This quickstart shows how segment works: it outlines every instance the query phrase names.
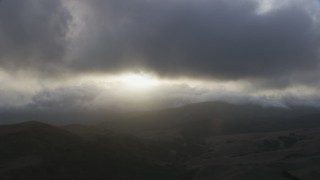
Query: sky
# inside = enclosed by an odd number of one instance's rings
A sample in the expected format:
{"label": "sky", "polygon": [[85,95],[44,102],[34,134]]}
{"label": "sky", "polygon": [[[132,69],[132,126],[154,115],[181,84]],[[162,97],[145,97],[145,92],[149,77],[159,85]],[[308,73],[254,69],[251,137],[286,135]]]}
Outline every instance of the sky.
{"label": "sky", "polygon": [[291,105],[305,105],[320,106],[320,3],[316,0],[196,0],[30,0],[0,0],[0,113],[12,110],[55,110],[59,111],[80,110],[132,111],[174,107],[191,103],[220,100],[235,103],[256,103],[265,106],[275,106],[287,108]]}

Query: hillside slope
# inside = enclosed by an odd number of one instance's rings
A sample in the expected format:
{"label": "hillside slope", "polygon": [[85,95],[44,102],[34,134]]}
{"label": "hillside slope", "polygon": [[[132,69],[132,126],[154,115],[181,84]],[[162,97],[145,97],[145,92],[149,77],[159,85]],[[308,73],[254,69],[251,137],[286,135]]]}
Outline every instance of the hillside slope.
{"label": "hillside slope", "polygon": [[[115,136],[101,136],[98,140],[92,141],[60,128],[37,122],[27,122],[22,124],[0,126],[0,179],[35,179],[69,180],[78,179],[116,179],[169,179],[174,176],[172,172],[175,169],[168,165],[161,165],[150,156],[144,154],[146,147],[138,142],[133,138],[121,138],[121,134],[115,140]],[[159,174],[157,177],[152,174]]]}

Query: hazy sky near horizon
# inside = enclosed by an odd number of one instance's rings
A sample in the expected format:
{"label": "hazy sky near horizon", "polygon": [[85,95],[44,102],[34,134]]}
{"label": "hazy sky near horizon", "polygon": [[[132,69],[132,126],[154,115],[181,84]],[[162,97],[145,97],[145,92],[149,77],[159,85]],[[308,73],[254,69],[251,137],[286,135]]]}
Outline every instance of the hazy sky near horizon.
{"label": "hazy sky near horizon", "polygon": [[0,0],[0,109],[4,111],[11,108],[46,109],[84,109],[139,110],[177,106],[194,102],[221,100],[238,103],[251,102],[284,107],[290,104],[320,105],[320,2],[315,0],[163,0]]}

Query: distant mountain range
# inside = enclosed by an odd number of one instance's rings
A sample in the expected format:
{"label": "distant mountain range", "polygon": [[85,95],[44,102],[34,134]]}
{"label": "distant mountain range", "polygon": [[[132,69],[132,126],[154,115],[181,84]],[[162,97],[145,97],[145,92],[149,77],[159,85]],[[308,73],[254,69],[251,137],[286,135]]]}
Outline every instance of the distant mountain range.
{"label": "distant mountain range", "polygon": [[217,118],[221,117],[230,119],[235,118],[239,119],[250,118],[282,118],[299,117],[309,115],[320,114],[320,108],[311,106],[288,106],[288,108],[276,107],[265,107],[258,104],[234,104],[217,101],[215,102],[208,102],[191,104],[181,107],[157,110],[136,112],[115,112],[96,110],[98,111],[90,110],[72,110],[62,111],[46,109],[10,109],[0,112],[0,124],[9,124],[30,121],[39,121],[55,125],[78,124],[90,124],[108,121],[117,121],[120,119],[134,119],[140,121],[147,118],[152,120],[159,119],[163,121],[164,118],[171,122],[175,117],[175,121],[185,121],[181,119],[186,119],[197,120],[202,119]]}
{"label": "distant mountain range", "polygon": [[233,104],[222,102],[207,102],[205,103],[199,103],[171,109],[143,112],[137,112],[121,114],[115,116],[109,117],[109,119],[99,124],[118,131],[122,131],[126,133],[132,133],[136,135],[142,132],[155,130],[158,131],[178,128],[187,131],[193,131],[197,134],[200,130],[202,133],[206,132],[211,135],[232,134],[237,133],[260,132],[265,132],[303,128],[320,127],[320,109],[315,107],[293,106],[289,108],[269,107],[265,107],[255,104]]}
{"label": "distant mountain range", "polygon": [[77,123],[59,126],[55,126],[40,122],[31,121],[15,124],[0,126],[0,179],[7,180],[43,179],[56,180],[90,179],[135,180],[205,180],[209,179],[230,180],[268,180],[273,179],[280,180],[297,179],[316,180],[320,179],[320,112],[317,108],[309,107],[292,107],[288,108],[264,107],[253,104],[238,105],[221,102],[208,102],[189,105],[177,108],[154,111],[107,115],[103,119],[95,120],[91,123],[81,124]]}

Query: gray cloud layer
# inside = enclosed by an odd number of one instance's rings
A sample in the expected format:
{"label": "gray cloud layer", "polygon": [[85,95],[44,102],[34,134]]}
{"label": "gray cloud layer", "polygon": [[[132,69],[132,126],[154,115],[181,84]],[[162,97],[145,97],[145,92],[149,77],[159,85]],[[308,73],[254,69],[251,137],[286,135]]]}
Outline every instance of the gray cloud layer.
{"label": "gray cloud layer", "polygon": [[40,0],[26,0],[22,1],[16,0],[3,0],[0,4],[0,61],[2,66],[6,68],[23,68],[30,67],[34,69],[40,69],[59,62],[63,61],[66,52],[67,40],[65,39],[68,28],[68,23],[71,19],[69,12],[65,9],[60,1],[50,0],[46,1]]}
{"label": "gray cloud layer", "polygon": [[255,77],[267,78],[277,76],[283,76],[315,69],[319,62],[319,32],[318,22],[314,20],[311,13],[306,10],[303,6],[289,5],[261,14],[257,14],[258,4],[251,1],[237,1],[239,2],[221,0],[215,1],[209,1],[205,0],[195,1],[184,0],[180,1],[147,1],[143,0],[125,1],[108,1],[94,0],[89,3],[95,8],[91,15],[96,21],[88,23],[80,38],[85,38],[80,42],[84,43],[88,36],[94,37],[83,47],[82,52],[77,56],[76,67],[83,69],[89,68],[107,70],[120,69],[130,67],[145,67],[155,71],[164,76],[177,76],[181,75],[206,77],[224,79],[238,79]]}
{"label": "gray cloud layer", "polygon": [[137,0],[125,0],[121,1],[111,0],[74,1],[42,0],[3,0],[0,5],[0,59],[1,65],[7,68],[29,68],[48,73],[48,70],[57,71],[64,69],[81,72],[96,71],[111,72],[123,70],[148,69],[164,76],[186,76],[222,79],[265,78],[280,76],[286,76],[316,69],[319,63],[319,22],[313,18],[314,13],[305,8],[312,1],[308,1],[303,4],[292,3],[282,7],[274,9],[262,14],[257,14],[258,3],[251,0],[236,1],[220,0],[211,1],[205,0],[196,1],[186,0],[161,1]]}
{"label": "gray cloud layer", "polygon": [[[185,77],[226,81],[245,81],[251,83],[248,93],[237,95],[238,91],[225,94],[210,90],[192,88],[188,86],[176,86],[166,87],[153,94],[152,100],[144,99],[144,107],[152,101],[160,107],[169,104],[181,104],[190,102],[220,99],[239,101],[251,99],[248,94],[254,94],[269,88],[280,89],[292,88],[302,84],[311,88],[319,88],[320,34],[320,6],[316,1],[310,0],[302,1],[298,0],[284,1],[280,7],[276,5],[267,11],[259,12],[261,8],[260,0],[153,0],[19,0],[1,0],[0,5],[0,70],[8,73],[26,71],[33,73],[30,77],[35,79],[32,85],[25,83],[22,87],[13,82],[7,89],[0,89],[0,99],[7,104],[26,104],[33,108],[55,108],[96,106],[115,106],[119,103],[128,104],[134,108],[137,100],[115,94],[116,89],[108,91],[95,86],[78,87],[70,84],[66,87],[53,88],[43,89],[42,85],[57,80],[47,78],[66,73],[69,78],[78,75],[84,76],[96,72],[110,74],[123,71],[150,71],[167,78]],[[313,90],[310,96],[294,94],[294,98],[283,99],[311,99],[316,96]],[[6,83],[15,79],[0,77],[1,82]],[[23,97],[23,103],[18,100],[16,94]],[[28,87],[27,95],[22,89]],[[275,103],[282,105],[280,100]],[[280,95],[275,99],[281,99]]]}

